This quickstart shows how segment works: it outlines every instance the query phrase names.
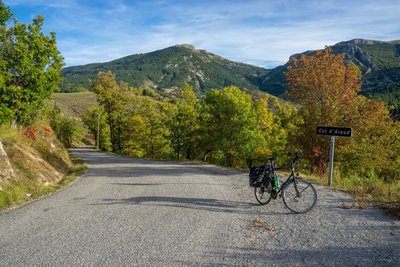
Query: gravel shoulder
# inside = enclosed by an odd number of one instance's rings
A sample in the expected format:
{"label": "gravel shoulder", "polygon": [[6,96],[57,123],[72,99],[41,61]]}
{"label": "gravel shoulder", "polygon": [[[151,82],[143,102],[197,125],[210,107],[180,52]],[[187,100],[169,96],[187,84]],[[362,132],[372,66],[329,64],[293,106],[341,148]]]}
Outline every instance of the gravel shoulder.
{"label": "gravel shoulder", "polygon": [[164,162],[119,157],[84,149],[75,149],[73,152],[88,162],[89,168],[87,174],[65,189],[22,207],[0,214],[0,266],[221,266],[400,266],[400,220],[385,215],[380,209],[343,209],[341,204],[351,205],[352,199],[344,193],[317,186],[318,200],[317,205],[311,212],[304,214],[292,214],[285,208],[281,199],[274,200],[266,206],[257,206],[252,188],[248,186],[247,173],[222,168],[199,163],[170,161]]}

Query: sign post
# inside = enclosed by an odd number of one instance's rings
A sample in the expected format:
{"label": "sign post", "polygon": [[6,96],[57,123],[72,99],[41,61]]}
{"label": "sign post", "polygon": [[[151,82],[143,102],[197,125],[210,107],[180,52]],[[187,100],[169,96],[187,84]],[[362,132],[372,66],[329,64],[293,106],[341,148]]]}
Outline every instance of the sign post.
{"label": "sign post", "polygon": [[331,139],[330,146],[330,163],[329,167],[328,182],[328,186],[330,187],[332,183],[333,167],[334,152],[335,136],[331,136],[330,139]]}
{"label": "sign post", "polygon": [[350,128],[342,127],[322,126],[317,126],[317,134],[320,135],[329,135],[331,140],[330,145],[330,157],[329,166],[328,183],[329,188],[332,184],[333,170],[334,152],[335,136],[339,136],[350,137],[352,136],[352,129]]}

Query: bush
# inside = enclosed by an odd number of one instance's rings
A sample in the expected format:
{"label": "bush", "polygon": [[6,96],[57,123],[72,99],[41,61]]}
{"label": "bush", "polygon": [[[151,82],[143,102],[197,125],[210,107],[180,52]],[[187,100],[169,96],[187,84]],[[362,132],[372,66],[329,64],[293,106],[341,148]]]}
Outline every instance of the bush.
{"label": "bush", "polygon": [[82,129],[78,122],[74,119],[66,116],[61,113],[59,107],[54,107],[49,116],[51,128],[53,129],[58,139],[64,146],[68,147],[72,147],[73,142],[81,140],[82,133]]}
{"label": "bush", "polygon": [[[103,151],[111,151],[112,145],[111,147],[110,134],[110,128],[107,122],[107,116],[105,113],[103,108],[93,106],[89,107],[87,111],[81,114],[81,119],[88,130],[93,136],[96,143],[98,138],[99,138],[99,149]],[[99,130],[99,137],[97,137]],[[99,119],[99,114],[100,116],[100,122]]]}

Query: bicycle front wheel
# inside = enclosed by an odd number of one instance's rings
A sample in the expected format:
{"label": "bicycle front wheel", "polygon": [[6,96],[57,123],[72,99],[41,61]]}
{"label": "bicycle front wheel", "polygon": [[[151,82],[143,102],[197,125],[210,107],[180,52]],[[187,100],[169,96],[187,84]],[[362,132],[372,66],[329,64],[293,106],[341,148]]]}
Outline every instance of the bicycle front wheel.
{"label": "bicycle front wheel", "polygon": [[317,194],[315,189],[311,182],[301,179],[294,179],[288,183],[283,190],[282,195],[284,204],[287,208],[293,212],[298,213],[305,213],[311,210],[315,206],[317,199]]}

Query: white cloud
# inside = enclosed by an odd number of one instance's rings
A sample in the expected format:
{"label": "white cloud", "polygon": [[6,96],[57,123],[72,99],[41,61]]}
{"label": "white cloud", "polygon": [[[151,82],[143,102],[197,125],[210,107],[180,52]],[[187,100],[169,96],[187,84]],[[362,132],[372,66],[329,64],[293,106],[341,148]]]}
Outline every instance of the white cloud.
{"label": "white cloud", "polygon": [[312,49],[319,49],[338,42],[355,38],[362,38],[386,40],[400,39],[400,21],[397,16],[400,12],[400,1],[373,1],[369,0],[337,1],[218,1],[137,1],[133,2],[120,0],[111,2],[103,1],[80,1],[76,0],[44,1],[13,0],[5,2],[13,7],[36,6],[46,12],[45,29],[57,32],[58,43],[67,64],[72,65],[107,61],[131,54],[149,52],[180,43],[189,43],[232,60],[270,67],[285,63],[290,55]]}

